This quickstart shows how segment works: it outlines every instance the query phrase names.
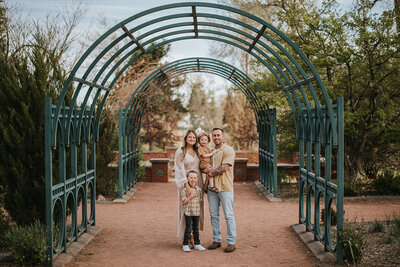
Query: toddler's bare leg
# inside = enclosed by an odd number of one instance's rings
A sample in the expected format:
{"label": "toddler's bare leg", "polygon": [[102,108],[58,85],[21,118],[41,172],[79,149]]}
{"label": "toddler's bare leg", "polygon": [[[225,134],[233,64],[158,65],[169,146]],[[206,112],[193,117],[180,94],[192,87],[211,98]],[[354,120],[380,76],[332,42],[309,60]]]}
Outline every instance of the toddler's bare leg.
{"label": "toddler's bare leg", "polygon": [[209,180],[209,185],[210,187],[214,187],[214,180],[212,176]]}

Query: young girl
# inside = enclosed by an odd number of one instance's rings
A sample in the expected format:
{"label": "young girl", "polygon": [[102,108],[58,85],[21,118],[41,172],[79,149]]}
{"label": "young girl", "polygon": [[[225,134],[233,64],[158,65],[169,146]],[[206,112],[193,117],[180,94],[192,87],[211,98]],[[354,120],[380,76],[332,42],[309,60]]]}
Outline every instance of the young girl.
{"label": "young girl", "polygon": [[[198,140],[199,146],[197,150],[198,157],[200,158],[200,169],[203,174],[206,174],[212,171],[211,158],[214,154],[218,152],[218,150],[215,150],[211,152],[207,145],[210,141],[210,137],[207,133],[203,132],[198,135]],[[220,191],[214,186],[214,182],[213,178],[210,178],[208,182],[208,186],[209,187],[205,188],[205,191],[209,190],[217,193]]]}
{"label": "young girl", "polygon": [[201,205],[200,204],[202,201],[202,193],[200,188],[196,185],[198,181],[198,173],[194,170],[190,170],[187,174],[187,180],[189,185],[191,189],[191,193],[189,193],[184,186],[181,189],[181,197],[182,203],[184,207],[185,223],[185,230],[183,244],[183,251],[190,252],[189,242],[191,234],[193,231],[194,241],[194,250],[204,251],[206,249],[200,244],[199,235],[199,222]]}

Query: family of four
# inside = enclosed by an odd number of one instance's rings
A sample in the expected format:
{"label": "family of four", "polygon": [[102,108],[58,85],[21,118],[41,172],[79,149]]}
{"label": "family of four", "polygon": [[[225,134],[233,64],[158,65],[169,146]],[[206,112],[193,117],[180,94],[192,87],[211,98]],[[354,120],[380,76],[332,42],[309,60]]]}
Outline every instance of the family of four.
{"label": "family of four", "polygon": [[176,151],[175,158],[175,180],[178,187],[178,231],[177,236],[183,239],[183,251],[190,252],[191,237],[193,237],[194,244],[191,246],[196,250],[206,250],[200,243],[199,236],[199,229],[203,231],[204,225],[204,209],[203,194],[207,193],[211,223],[213,231],[213,242],[207,249],[216,249],[221,247],[221,228],[219,212],[221,204],[222,206],[227,226],[227,246],[224,251],[227,252],[233,252],[236,248],[235,244],[236,240],[236,230],[235,219],[233,211],[233,201],[234,197],[233,186],[233,180],[234,176],[233,169],[235,157],[235,152],[233,148],[225,144],[224,137],[224,131],[220,128],[214,128],[212,131],[212,139],[215,145],[211,152],[206,145],[211,141],[209,135],[203,132],[197,136],[196,132],[192,130],[187,131],[184,137],[184,145]]}

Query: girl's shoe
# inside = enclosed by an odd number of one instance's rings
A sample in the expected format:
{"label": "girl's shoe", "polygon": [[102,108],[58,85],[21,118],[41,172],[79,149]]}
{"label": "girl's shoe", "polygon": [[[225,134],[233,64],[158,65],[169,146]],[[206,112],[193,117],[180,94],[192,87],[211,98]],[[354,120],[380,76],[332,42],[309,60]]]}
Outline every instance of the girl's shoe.
{"label": "girl's shoe", "polygon": [[194,249],[200,251],[204,251],[205,249],[202,245],[198,244],[200,245],[194,245]]}
{"label": "girl's shoe", "polygon": [[183,245],[182,249],[183,249],[184,252],[190,252],[191,251],[188,245]]}

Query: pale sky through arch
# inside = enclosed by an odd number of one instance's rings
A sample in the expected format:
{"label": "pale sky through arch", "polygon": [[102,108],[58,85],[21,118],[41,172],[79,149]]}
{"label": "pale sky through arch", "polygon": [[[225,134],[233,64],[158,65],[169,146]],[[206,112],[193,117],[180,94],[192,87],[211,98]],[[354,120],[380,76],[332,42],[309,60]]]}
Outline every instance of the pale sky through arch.
{"label": "pale sky through arch", "polygon": [[[86,12],[77,28],[78,31],[86,32],[92,29],[100,28],[98,18],[100,14],[108,20],[111,27],[116,23],[142,11],[162,5],[181,2],[191,2],[186,0],[96,0],[82,0],[81,2],[88,8]],[[24,8],[22,10],[34,18],[39,18],[44,17],[48,14],[54,13],[58,11],[63,7],[71,7],[80,1],[70,0],[5,0],[9,3],[19,3]],[[169,62],[179,59],[190,57],[211,57],[215,58],[215,56],[209,54],[209,47],[212,42],[204,40],[188,40],[184,41],[175,42],[171,44],[171,50],[165,60]],[[212,75],[202,75],[203,78],[208,80],[212,79],[216,81],[209,83],[205,82],[211,86],[215,86],[215,90],[222,89],[220,93],[225,92],[227,87],[232,85],[222,78]],[[338,2],[340,7],[347,11],[356,0],[339,0]],[[198,0],[195,2],[203,2],[218,3],[218,0]]]}

